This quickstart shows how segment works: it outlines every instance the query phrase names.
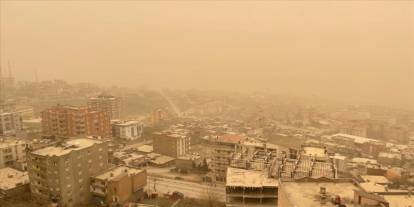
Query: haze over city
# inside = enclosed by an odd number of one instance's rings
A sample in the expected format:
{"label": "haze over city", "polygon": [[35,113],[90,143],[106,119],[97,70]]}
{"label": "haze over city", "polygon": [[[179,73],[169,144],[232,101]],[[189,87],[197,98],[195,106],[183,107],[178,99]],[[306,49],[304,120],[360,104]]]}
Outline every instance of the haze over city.
{"label": "haze over city", "polygon": [[341,1],[337,2],[315,1],[310,2],[262,1],[193,1],[154,1],[85,1],[57,1],[1,1],[0,31],[1,66],[7,69],[7,61],[11,62],[14,75],[23,80],[34,80],[34,70],[38,70],[38,76],[41,80],[62,79],[74,82],[90,82],[130,87],[145,86],[156,88],[208,89],[242,91],[266,90],[282,94],[316,96],[360,103],[389,105],[410,108],[414,107],[414,96],[410,89],[414,87],[414,7],[411,1]]}

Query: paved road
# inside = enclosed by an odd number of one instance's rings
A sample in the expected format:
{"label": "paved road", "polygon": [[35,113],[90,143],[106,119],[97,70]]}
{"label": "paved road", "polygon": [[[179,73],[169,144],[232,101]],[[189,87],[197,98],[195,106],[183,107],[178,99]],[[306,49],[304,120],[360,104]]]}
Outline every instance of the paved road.
{"label": "paved road", "polygon": [[147,176],[147,185],[146,187],[149,192],[154,192],[154,190],[160,194],[169,193],[176,191],[183,193],[185,197],[195,198],[202,199],[206,199],[210,196],[222,202],[225,202],[225,189],[224,185],[211,186],[207,184],[195,182],[191,182],[182,180],[178,180],[167,178],[156,177],[152,176]]}

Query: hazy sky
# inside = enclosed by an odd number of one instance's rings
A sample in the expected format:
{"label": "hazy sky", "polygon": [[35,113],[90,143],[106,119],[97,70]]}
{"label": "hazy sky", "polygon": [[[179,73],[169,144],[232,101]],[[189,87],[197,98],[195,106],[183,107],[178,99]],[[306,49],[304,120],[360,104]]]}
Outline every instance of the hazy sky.
{"label": "hazy sky", "polygon": [[295,1],[291,2],[279,1],[161,1],[157,2],[147,1],[8,1],[0,0],[1,64],[5,69],[8,60],[12,62],[13,72],[17,78],[33,80],[35,67],[41,79],[64,79],[77,82],[87,81],[135,87],[141,85],[156,87],[244,90],[269,89],[278,93],[316,95],[340,99],[414,107],[414,1],[366,1],[338,1],[334,2],[322,1]]}

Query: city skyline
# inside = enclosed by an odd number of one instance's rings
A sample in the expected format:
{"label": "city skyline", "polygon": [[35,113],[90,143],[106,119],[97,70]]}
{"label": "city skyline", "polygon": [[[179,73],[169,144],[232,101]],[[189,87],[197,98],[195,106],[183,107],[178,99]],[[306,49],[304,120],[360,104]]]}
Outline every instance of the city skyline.
{"label": "city skyline", "polygon": [[389,2],[385,1],[343,2],[241,2],[148,2],[144,1],[130,2],[93,2],[1,1],[0,38],[0,61],[4,75],[8,73],[8,61],[10,61],[14,76],[24,80],[34,80],[36,70],[40,80],[53,79],[63,79],[73,82],[90,82],[131,87],[145,85],[156,88],[203,89],[245,91],[266,90],[281,94],[317,96],[360,103],[388,105],[409,108],[414,107],[414,97],[409,89],[414,87],[414,61],[411,56],[414,52],[414,3],[406,1]]}

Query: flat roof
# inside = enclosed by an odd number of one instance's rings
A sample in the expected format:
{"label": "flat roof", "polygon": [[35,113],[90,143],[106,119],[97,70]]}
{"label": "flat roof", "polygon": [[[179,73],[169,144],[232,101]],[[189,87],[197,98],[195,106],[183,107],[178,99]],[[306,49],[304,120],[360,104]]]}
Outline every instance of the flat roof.
{"label": "flat roof", "polygon": [[339,134],[335,134],[330,137],[333,137],[338,136],[347,138],[352,139],[355,143],[364,144],[362,143],[373,142],[380,142],[377,140],[368,138],[359,136],[352,135],[341,133],[337,133]]}
{"label": "flat roof", "polygon": [[[349,181],[344,181],[342,182],[283,182],[280,189],[284,191],[286,195],[292,206],[299,207],[318,207],[322,206],[320,201],[320,196],[319,192],[321,187],[325,187],[327,195],[331,197],[340,196],[342,201],[349,207],[354,207],[356,206],[349,201],[353,201],[354,197],[354,191],[359,188]],[[332,207],[336,206],[328,199],[326,203],[323,206],[328,207]]]}
{"label": "flat roof", "polygon": [[413,206],[414,202],[414,196],[407,197],[409,196],[407,195],[384,195],[384,199],[389,202],[390,206],[391,207],[402,207]]}
{"label": "flat roof", "polygon": [[102,143],[102,141],[93,139],[83,138],[80,138],[76,139],[72,139],[68,140],[61,146],[52,146],[40,149],[33,152],[32,153],[37,155],[46,156],[58,156],[68,154],[73,151],[84,149],[92,146],[96,144]]}
{"label": "flat roof", "polygon": [[392,183],[384,176],[368,175],[361,175],[361,178],[365,181],[363,182],[367,182],[383,184]]}
{"label": "flat roof", "polygon": [[29,183],[29,179],[28,172],[23,172],[7,167],[5,168],[0,169],[0,189],[5,190],[12,189],[21,185],[27,184]]}
{"label": "flat roof", "polygon": [[120,167],[113,168],[103,173],[96,176],[94,176],[94,178],[102,180],[107,180],[109,181],[114,180],[125,175],[134,175],[139,173],[143,171],[143,170],[138,169],[124,166],[118,166]]}
{"label": "flat roof", "polygon": [[153,146],[151,145],[143,145],[138,147],[137,146],[137,150],[141,152],[148,153],[154,152],[153,151]]}
{"label": "flat roof", "polygon": [[318,147],[303,147],[303,153],[304,155],[320,157],[325,157],[327,156],[326,149]]}
{"label": "flat roof", "polygon": [[225,134],[227,135],[222,135],[217,137],[217,138],[213,139],[219,142],[230,143],[238,143],[244,139],[244,137],[240,135],[230,134]]}
{"label": "flat roof", "polygon": [[270,187],[277,187],[278,185],[278,180],[273,178],[268,178],[265,171],[248,170],[244,169],[234,168],[229,167],[227,170],[226,186],[241,187],[261,187],[265,186]]}
{"label": "flat roof", "polygon": [[6,148],[12,146],[26,144],[27,142],[23,140],[19,139],[15,137],[6,137],[4,138],[0,138],[0,149],[2,148]]}

